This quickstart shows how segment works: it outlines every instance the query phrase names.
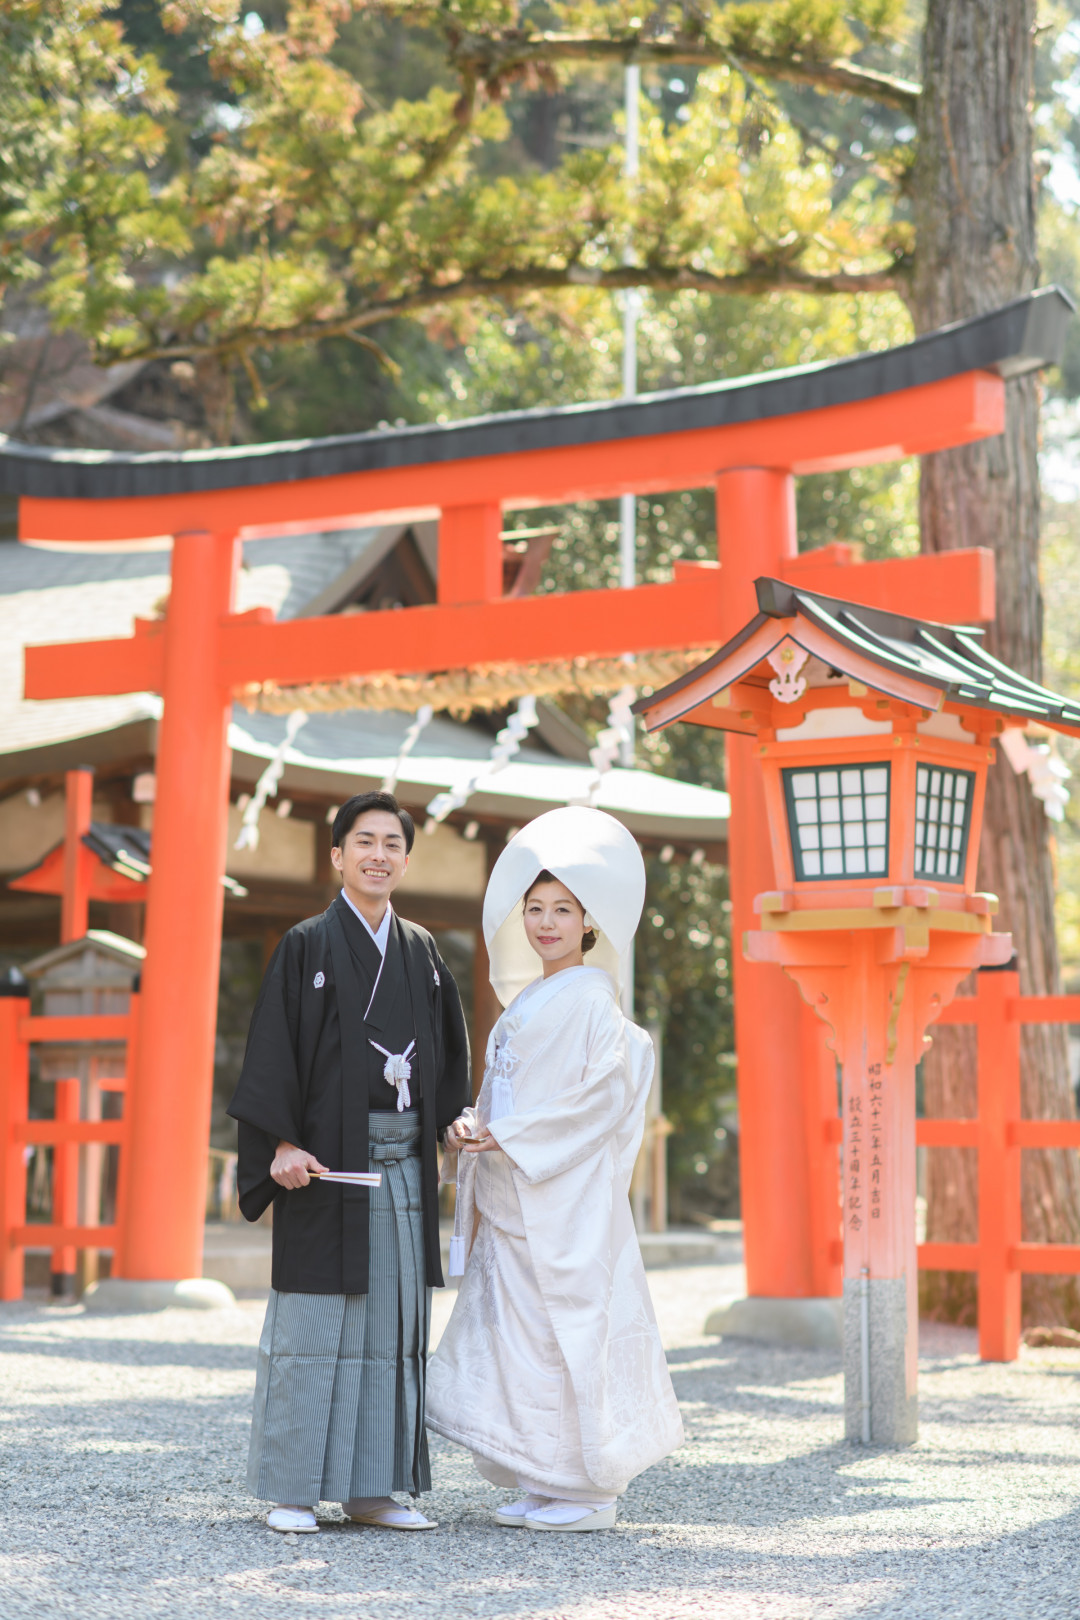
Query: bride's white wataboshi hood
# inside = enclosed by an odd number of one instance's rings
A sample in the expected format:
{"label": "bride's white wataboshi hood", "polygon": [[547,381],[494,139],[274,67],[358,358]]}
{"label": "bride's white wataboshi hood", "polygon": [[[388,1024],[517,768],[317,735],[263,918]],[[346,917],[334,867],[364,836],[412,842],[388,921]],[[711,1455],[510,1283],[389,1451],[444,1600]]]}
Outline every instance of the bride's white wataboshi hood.
{"label": "bride's white wataboshi hood", "polygon": [[551,810],[529,823],[510,840],[497,860],[487,886],[483,914],[484,935],[490,962],[490,981],[504,1007],[539,974],[540,961],[526,939],[521,901],[539,872],[547,869],[575,895],[599,928],[598,941],[585,963],[606,970],[619,988],[622,964],[639,922],[644,903],[646,880],[643,858],[633,835],[617,820],[601,810],[574,806]]}

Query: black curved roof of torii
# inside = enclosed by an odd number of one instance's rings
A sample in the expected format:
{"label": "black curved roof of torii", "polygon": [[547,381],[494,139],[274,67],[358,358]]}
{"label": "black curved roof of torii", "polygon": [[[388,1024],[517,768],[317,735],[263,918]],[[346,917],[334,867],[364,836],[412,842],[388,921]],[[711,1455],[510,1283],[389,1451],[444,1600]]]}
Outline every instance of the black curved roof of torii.
{"label": "black curved roof of torii", "polygon": [[199,492],[581,445],[726,426],[858,402],[980,369],[1011,377],[1057,362],[1075,305],[1061,289],[1052,285],[977,317],[950,325],[894,349],[773,372],[642,395],[634,399],[507,412],[445,424],[427,424],[325,438],[200,450],[138,454],[30,446],[0,435],[0,494],[46,498],[108,499]]}

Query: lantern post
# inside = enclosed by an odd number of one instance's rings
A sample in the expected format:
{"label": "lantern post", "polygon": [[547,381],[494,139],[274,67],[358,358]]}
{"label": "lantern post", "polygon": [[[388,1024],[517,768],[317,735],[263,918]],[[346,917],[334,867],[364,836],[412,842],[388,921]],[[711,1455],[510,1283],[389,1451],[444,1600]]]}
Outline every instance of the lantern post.
{"label": "lantern post", "polygon": [[774,884],[753,902],[760,925],[743,936],[747,960],[781,967],[825,1026],[842,1074],[842,1169],[832,1194],[843,1229],[845,1430],[848,1439],[906,1444],[917,1438],[917,1263],[915,1225],[915,1071],[930,1026],[973,968],[1002,966],[1012,957],[1012,937],[991,931],[997,899],[974,888],[987,773],[1001,731],[1033,721],[1075,734],[1080,727],[1080,705],[1068,703],[988,658],[979,629],[936,625],[827,598],[764,577],[756,582],[759,613],[707,662],[636,706],[651,731],[682,718],[748,736],[762,771]]}

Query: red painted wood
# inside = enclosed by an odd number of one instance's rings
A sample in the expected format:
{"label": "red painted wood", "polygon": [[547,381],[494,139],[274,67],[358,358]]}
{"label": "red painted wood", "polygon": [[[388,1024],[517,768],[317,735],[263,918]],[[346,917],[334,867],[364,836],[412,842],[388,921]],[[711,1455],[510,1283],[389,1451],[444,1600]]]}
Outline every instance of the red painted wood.
{"label": "red painted wood", "polygon": [[1023,996],[1008,1004],[1007,1016],[1022,1023],[1080,1023],[1080,995],[1061,995],[1057,996]]}
{"label": "red painted wood", "polygon": [[1080,1120],[1040,1120],[1015,1121],[1009,1124],[1006,1135],[1009,1146],[1028,1149],[1053,1148],[1080,1149]]}
{"label": "red painted wood", "polygon": [[[73,1078],[54,1082],[54,1116],[53,1127],[57,1137],[52,1164],[52,1208],[53,1224],[65,1230],[77,1226],[79,1214],[79,1147],[67,1134],[68,1128],[79,1121],[81,1081]],[[76,1271],[76,1248],[68,1242],[60,1241],[52,1249],[51,1272],[71,1276]]]}
{"label": "red painted wood", "polygon": [[[51,1120],[28,1120],[13,1126],[15,1140],[30,1144],[74,1144],[93,1143],[122,1144],[126,1138],[124,1121],[88,1121],[55,1118]],[[61,1083],[78,1085],[78,1081]]]}
{"label": "red painted wood", "polygon": [[127,1100],[129,1133],[123,1184],[124,1207],[116,1273],[139,1280],[176,1280],[201,1276],[207,1146],[209,1135],[229,793],[229,693],[222,679],[221,625],[231,610],[240,549],[234,535],[198,532],[177,535],[173,548],[164,687],[164,710],[158,736],[152,874],[149,880],[138,1043]]}
{"label": "red painted wood", "polygon": [[1010,1268],[1010,1253],[1021,1240],[1021,1166],[1019,1149],[1008,1144],[1008,1127],[1020,1118],[1020,1023],[1008,1015],[1009,1004],[1019,996],[1019,974],[1004,971],[977,974],[979,1151],[979,1264],[978,1268],[980,1357],[989,1361],[1012,1361],[1018,1354],[1021,1323],[1021,1275]]}
{"label": "red painted wood", "polygon": [[31,1042],[63,1043],[78,1041],[108,1042],[127,1040],[130,1031],[129,1015],[117,1014],[113,1015],[39,1016],[22,1016],[17,1027],[20,1040]]}
{"label": "red painted wood", "polygon": [[[217,668],[225,688],[241,688],[253,682],[272,681],[282,684],[340,680],[367,673],[459,668],[478,663],[510,663],[606,656],[683,646],[720,644],[722,604],[731,587],[714,564],[680,564],[672,582],[624,591],[597,590],[535,597],[408,608],[393,612],[315,617],[265,625],[237,615],[221,626]],[[134,637],[122,642],[61,644],[25,648],[25,694],[37,700],[138,691],[143,658]],[[131,648],[130,668],[114,650]]]}
{"label": "red painted wood", "polygon": [[95,858],[82,841],[90,827],[92,816],[93,773],[90,768],[82,767],[66,772],[65,787],[65,833],[63,849],[63,872],[60,939],[62,944],[83,938],[88,928],[91,879]]}
{"label": "red painted wood", "polygon": [[[115,903],[126,903],[145,899],[145,880],[116,872],[88,850],[90,856],[89,871],[89,899]],[[7,887],[23,892],[57,895],[63,893],[64,871],[64,845],[58,845],[33,869],[17,878],[7,880]]]}
{"label": "red painted wood", "polygon": [[917,1247],[919,1269],[934,1270],[956,1270],[977,1271],[979,1267],[979,1245],[974,1243],[924,1243]]}
{"label": "red painted wood", "polygon": [[116,1225],[82,1226],[74,1224],[64,1225],[53,1223],[33,1223],[14,1227],[8,1232],[8,1243],[13,1249],[66,1247],[75,1250],[82,1248],[111,1249],[117,1242],[118,1233]]}
{"label": "red painted wood", "polygon": [[21,998],[0,998],[0,1230],[8,1240],[0,1243],[0,1300],[13,1300],[23,1297],[24,1261],[21,1249],[12,1246],[10,1235],[13,1228],[25,1220],[27,1171],[23,1147],[13,1132],[15,1125],[27,1117],[29,1098],[29,1049],[20,1034],[20,1025],[28,1013],[29,1000]]}
{"label": "red painted wood", "polygon": [[780,576],[799,588],[906,615],[949,623],[977,623],[993,621],[995,610],[995,558],[989,548],[965,548],[917,557],[864,562],[825,555],[851,549],[837,545],[811,550],[785,562]]}
{"label": "red painted wood", "polygon": [[1057,1275],[1080,1274],[1080,1245],[1019,1243],[1009,1250],[1009,1263],[1017,1274],[1038,1274]]}
{"label": "red painted wood", "polygon": [[492,602],[499,600],[503,595],[502,513],[498,502],[444,508],[439,522],[438,539],[438,601],[445,604]]}
{"label": "red painted wood", "polygon": [[187,494],[99,500],[20,498],[20,538],[25,541],[102,543],[159,537],[200,529],[241,533],[245,527],[279,528],[298,523],[318,527],[321,520],[378,518],[389,522],[394,514],[495,502],[505,510],[710,486],[718,472],[741,467],[775,469],[801,474],[876,463],[952,447],[1000,433],[1004,425],[1004,382],[997,374],[975,371],[868,400],[748,423],[498,455]]}

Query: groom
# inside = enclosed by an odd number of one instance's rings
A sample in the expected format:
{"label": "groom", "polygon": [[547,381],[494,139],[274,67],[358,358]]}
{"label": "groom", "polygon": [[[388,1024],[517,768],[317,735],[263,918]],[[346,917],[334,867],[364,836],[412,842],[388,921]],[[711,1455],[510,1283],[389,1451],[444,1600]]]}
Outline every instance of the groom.
{"label": "groom", "polygon": [[[468,1041],[457,987],[428,932],[395,916],[389,898],[405,873],[414,837],[413,821],[389,792],[368,792],[342,804],[333,822],[331,855],[343,888],[326,912],[288,930],[269,964],[252,1020],[243,1070],[228,1111],[238,1122],[240,1208],[252,1222],[273,1202],[272,1288],[260,1346],[248,1475],[250,1492],[275,1503],[267,1524],[279,1531],[316,1532],[316,1503],[336,1499],[355,1521],[401,1530],[433,1527],[421,1513],[396,1503],[390,1492],[430,1490],[424,1408],[430,1288],[441,1285],[436,1140],[470,1100]],[[377,1189],[323,1181],[321,1171],[371,1171],[382,1175]]]}

